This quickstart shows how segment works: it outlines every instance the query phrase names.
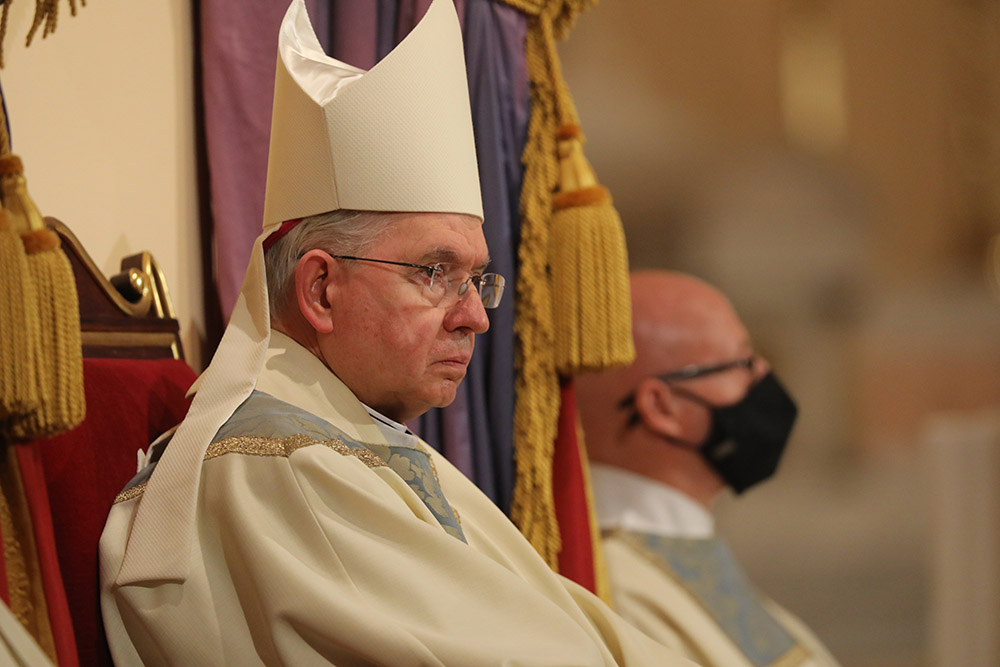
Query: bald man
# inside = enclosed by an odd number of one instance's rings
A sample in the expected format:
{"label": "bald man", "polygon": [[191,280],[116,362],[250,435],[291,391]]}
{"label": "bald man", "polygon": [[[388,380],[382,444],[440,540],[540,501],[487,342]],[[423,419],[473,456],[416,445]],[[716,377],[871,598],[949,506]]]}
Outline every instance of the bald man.
{"label": "bald man", "polygon": [[577,378],[578,402],[591,462],[592,478],[615,606],[623,616],[659,642],[684,651],[699,664],[732,667],[747,665],[836,665],[836,661],[800,621],[756,593],[723,541],[715,536],[711,504],[726,486],[738,494],[769,477],[775,471],[796,416],[796,406],[763,359],[755,354],[748,333],[728,300],[719,292],[695,277],[672,272],[648,271],[631,274],[636,361],[628,368]]}

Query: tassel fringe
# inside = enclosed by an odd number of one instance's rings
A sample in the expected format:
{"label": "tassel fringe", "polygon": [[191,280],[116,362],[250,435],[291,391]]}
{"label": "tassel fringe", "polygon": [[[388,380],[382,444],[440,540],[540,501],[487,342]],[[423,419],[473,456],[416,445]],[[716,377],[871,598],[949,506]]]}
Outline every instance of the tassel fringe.
{"label": "tassel fringe", "polygon": [[555,40],[566,37],[578,13],[595,4],[595,0],[503,0],[529,16],[529,28],[526,40],[526,63],[531,86],[531,110],[527,140],[522,158],[525,169],[521,197],[521,240],[518,252],[520,265],[517,283],[517,305],[515,332],[517,336],[514,435],[516,478],[511,511],[512,520],[551,568],[557,569],[561,543],[552,486],[552,463],[560,404],[559,378],[554,350],[557,337],[552,304],[563,297],[555,290],[549,271],[553,194],[560,182],[557,137],[557,128],[579,132],[576,112],[562,76]]}
{"label": "tassel fringe", "polygon": [[588,371],[597,371],[630,363],[635,355],[631,326],[631,307],[625,239],[620,220],[609,198],[597,203],[558,209],[553,218],[550,250],[553,290],[557,297],[552,305],[555,330],[555,366],[561,374],[568,376]]}
{"label": "tassel fringe", "polygon": [[11,226],[21,232],[20,241],[24,250],[26,269],[22,274],[22,294],[29,295],[34,303],[26,304],[25,312],[33,306],[37,314],[37,328],[27,333],[28,341],[24,348],[26,361],[33,365],[38,402],[36,409],[11,416],[4,422],[4,428],[11,437],[22,440],[48,437],[75,427],[83,420],[85,411],[79,307],[75,279],[69,262],[61,248],[58,236],[44,227],[44,222],[29,194],[20,159],[12,155],[0,157],[0,182],[7,219]]}
{"label": "tassel fringe", "polygon": [[38,408],[39,402],[36,368],[34,361],[38,354],[37,345],[40,335],[37,305],[33,283],[30,279],[26,254],[21,238],[10,226],[5,212],[0,211],[0,369],[4,369],[0,376],[0,419],[6,419],[12,416],[25,414]]}
{"label": "tassel fringe", "polygon": [[[36,5],[34,17],[26,39],[26,46],[30,46],[39,27],[43,28],[42,38],[47,37],[50,33],[54,33],[58,24],[59,0],[36,0]],[[7,31],[9,8],[14,0],[0,0],[3,7],[0,17],[0,69],[4,64],[2,45]],[[69,0],[71,15],[75,16],[77,12],[76,0]],[[86,0],[80,0],[81,6],[86,6]]]}
{"label": "tassel fringe", "polygon": [[531,85],[531,110],[527,140],[522,158],[525,169],[521,197],[521,234],[515,330],[517,336],[514,435],[516,474],[511,513],[512,520],[551,568],[557,570],[561,543],[552,486],[552,463],[560,404],[559,380],[555,369],[551,287],[547,264],[552,193],[558,182],[558,165],[553,130],[556,115],[554,85],[549,66],[551,52],[543,28],[546,22],[536,17],[532,20],[526,43],[526,59]]}
{"label": "tassel fringe", "polygon": [[18,439],[32,439],[51,436],[73,428],[81,423],[85,414],[82,368],[82,353],[77,292],[71,266],[59,246],[58,236],[49,229],[31,231],[25,235],[25,247],[33,249],[27,255],[29,272],[39,299],[40,354],[35,356],[41,399],[38,410],[11,420],[10,433]]}

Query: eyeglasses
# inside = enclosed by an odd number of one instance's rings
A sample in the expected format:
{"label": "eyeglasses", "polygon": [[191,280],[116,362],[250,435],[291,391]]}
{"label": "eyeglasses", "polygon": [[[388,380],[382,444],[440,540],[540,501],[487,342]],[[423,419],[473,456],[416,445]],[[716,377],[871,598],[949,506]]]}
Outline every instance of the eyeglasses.
{"label": "eyeglasses", "polygon": [[[668,383],[712,375],[739,368],[750,370],[754,368],[756,356],[752,355],[748,357],[714,364],[696,365],[688,365],[672,371],[655,376],[661,380]],[[618,405],[619,409],[632,409],[627,426],[630,428],[636,425],[641,419],[635,408],[635,402],[636,396],[635,392],[631,392],[620,401]],[[707,404],[707,402],[691,392],[676,387],[675,391],[699,401]]]}
{"label": "eyeglasses", "polygon": [[505,283],[504,277],[496,273],[486,273],[478,275],[471,275],[463,279],[458,271],[449,269],[447,265],[439,263],[428,265],[343,255],[330,254],[330,258],[370,262],[415,268],[421,270],[427,276],[423,283],[425,295],[433,305],[441,307],[450,307],[458,303],[468,291],[470,284],[474,287],[486,309],[494,309],[499,305],[504,291]]}
{"label": "eyeglasses", "polygon": [[742,368],[752,371],[755,361],[756,356],[752,355],[748,357],[715,364],[703,365],[689,365],[673,371],[657,375],[658,378],[667,382],[691,379],[719,373],[733,369]]}

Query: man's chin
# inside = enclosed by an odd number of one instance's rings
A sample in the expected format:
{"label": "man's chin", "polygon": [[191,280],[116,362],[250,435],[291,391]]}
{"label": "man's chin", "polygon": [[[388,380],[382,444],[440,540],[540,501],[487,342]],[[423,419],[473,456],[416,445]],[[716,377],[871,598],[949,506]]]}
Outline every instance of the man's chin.
{"label": "man's chin", "polygon": [[426,391],[418,397],[414,397],[413,402],[409,404],[420,410],[414,418],[421,416],[432,408],[444,408],[452,404],[456,398],[458,389],[464,376],[464,372],[453,377],[457,374],[450,373],[445,377],[439,376],[427,381]]}
{"label": "man's chin", "polygon": [[445,380],[441,382],[436,395],[432,398],[430,403],[432,407],[443,408],[452,404],[457,396],[457,390],[461,383],[461,377],[457,380]]}

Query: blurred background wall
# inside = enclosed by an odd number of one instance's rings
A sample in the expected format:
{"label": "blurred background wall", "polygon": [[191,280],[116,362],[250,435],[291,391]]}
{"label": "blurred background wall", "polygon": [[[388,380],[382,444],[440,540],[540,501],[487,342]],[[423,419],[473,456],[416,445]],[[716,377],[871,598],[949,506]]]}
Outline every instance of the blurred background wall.
{"label": "blurred background wall", "polygon": [[623,216],[633,268],[664,267],[694,272],[729,293],[763,353],[782,375],[800,403],[801,417],[776,480],[719,506],[721,526],[760,588],[804,617],[846,665],[1000,665],[1000,437],[995,416],[1000,405],[1000,308],[996,238],[1000,227],[1000,4],[981,0],[762,0],[758,2],[606,0],[583,16],[560,51],[588,142],[586,153]]}

